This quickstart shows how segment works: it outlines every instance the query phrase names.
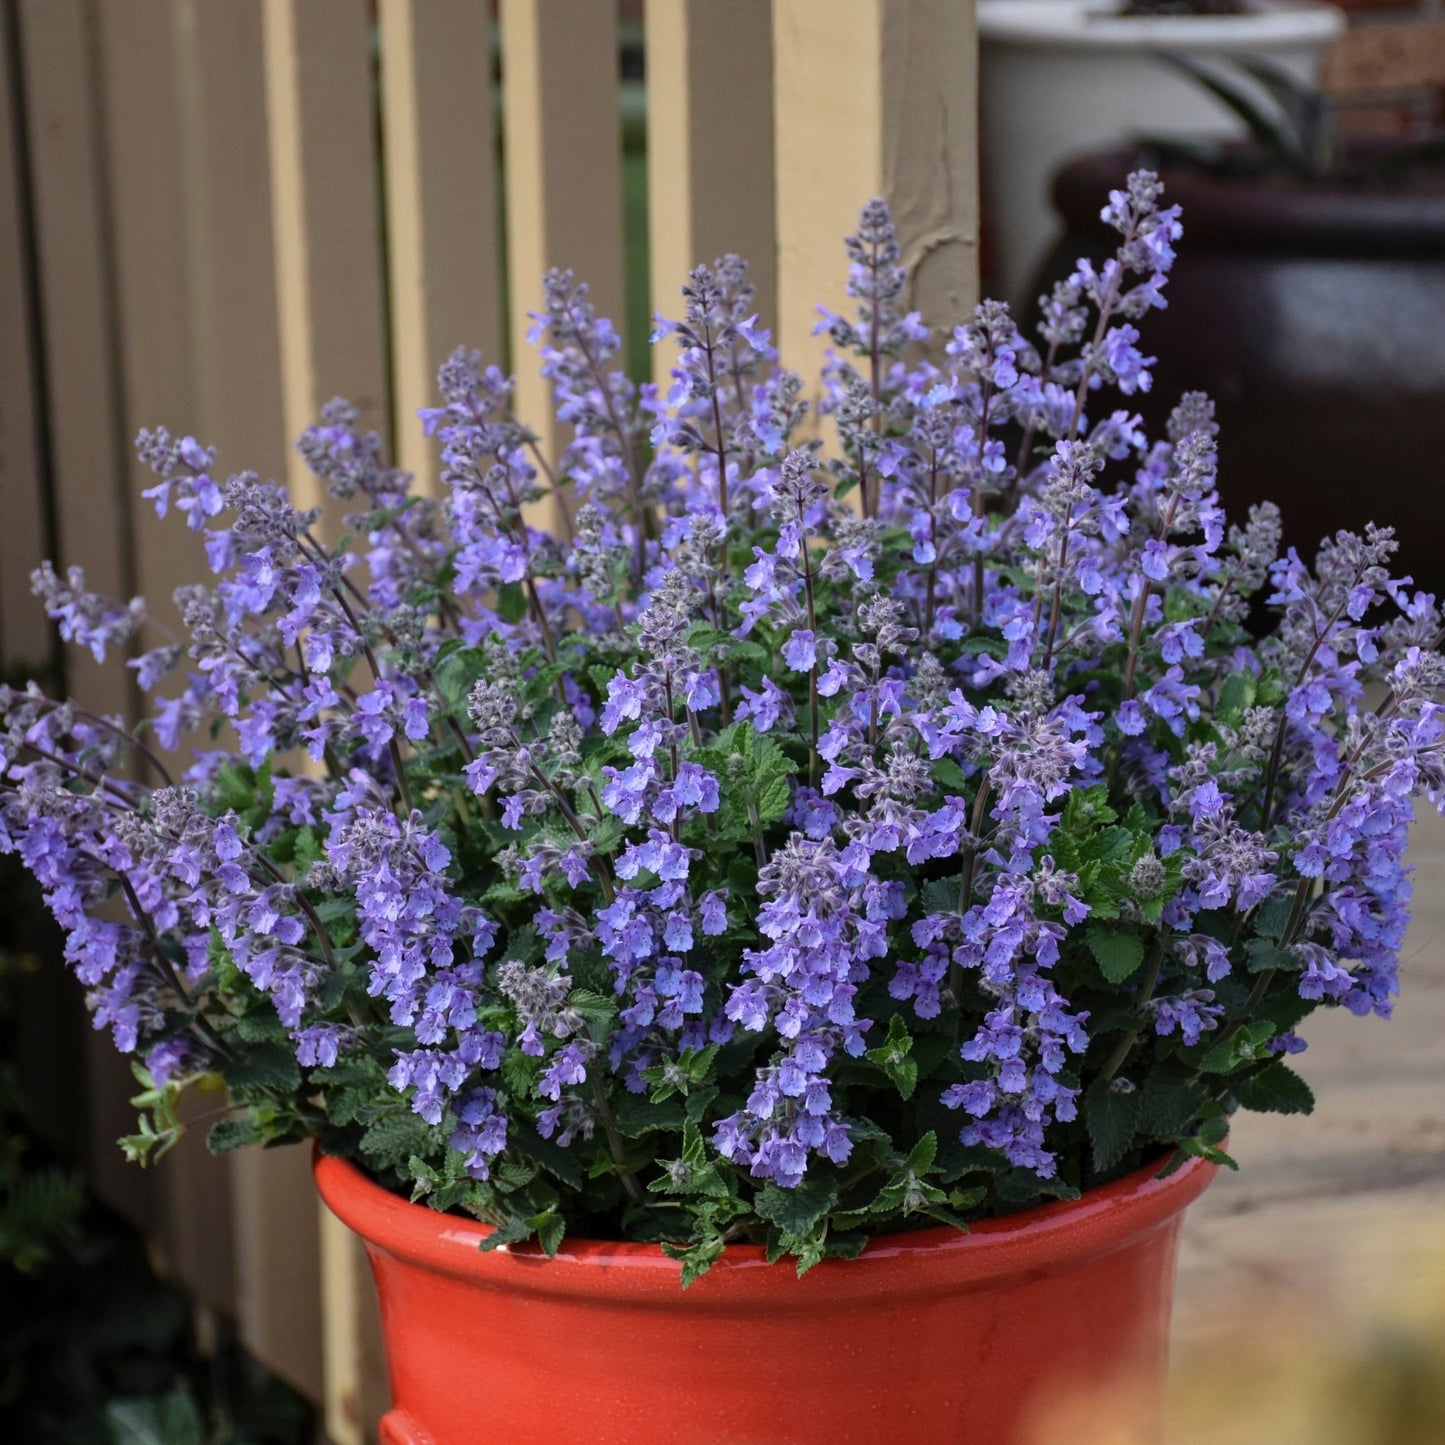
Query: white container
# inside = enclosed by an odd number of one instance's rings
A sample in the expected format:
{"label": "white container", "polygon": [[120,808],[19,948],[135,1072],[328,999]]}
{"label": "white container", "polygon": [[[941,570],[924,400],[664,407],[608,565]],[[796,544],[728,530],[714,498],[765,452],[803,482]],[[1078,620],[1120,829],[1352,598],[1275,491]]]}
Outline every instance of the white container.
{"label": "white container", "polygon": [[1312,0],[1258,0],[1249,12],[1233,16],[1119,17],[1122,0],[978,0],[983,188],[987,215],[992,224],[990,280],[1016,306],[1034,301],[1023,294],[1058,233],[1048,196],[1052,175],[1075,154],[1143,136],[1227,136],[1244,130],[1234,113],[1195,82],[1158,58],[1161,51],[1203,60],[1241,55],[1273,62],[1310,84],[1316,82],[1323,49],[1346,28],[1343,12]]}

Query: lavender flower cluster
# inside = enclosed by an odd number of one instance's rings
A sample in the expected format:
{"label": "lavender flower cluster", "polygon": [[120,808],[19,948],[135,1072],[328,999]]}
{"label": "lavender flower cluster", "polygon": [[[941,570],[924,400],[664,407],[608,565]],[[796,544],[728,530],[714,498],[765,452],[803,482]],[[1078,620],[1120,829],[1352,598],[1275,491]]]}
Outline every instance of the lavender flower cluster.
{"label": "lavender flower cluster", "polygon": [[1410,895],[1404,852],[1413,799],[1445,785],[1440,608],[1391,572],[1388,529],[1327,539],[1312,565],[1280,547],[1280,516],[1267,502],[1230,526],[1216,494],[1216,428],[1207,398],[1186,394],[1153,440],[1129,403],[1152,384],[1141,328],[1163,298],[1182,224],[1144,171],[1104,207],[1119,247],[1043,297],[1037,343],[995,302],[939,337],[914,312],[888,207],[871,201],[847,246],[853,315],[822,315],[832,345],[818,392],[779,364],[739,258],[698,267],[653,339],[676,345],[670,385],[637,385],[617,369],[619,337],[568,273],[549,274],[535,335],[570,442],[553,458],[512,410],[513,380],[465,350],[447,360],[424,428],[440,442],[442,495],[423,495],[337,401],[299,444],[359,546],[251,472],[220,479],[211,450],[161,430],[140,434],[154,505],[198,534],[214,580],[176,594],[186,636],[42,567],[35,584],[65,636],[99,657],[120,648],[153,704],[138,728],[29,689],[0,694],[0,839],[39,879],[95,1016],[143,1071],[154,1113],[126,1145],[141,1158],[169,1146],[179,1091],[218,1073],[235,1107],[211,1135],[216,1147],[315,1135],[395,1187],[494,1223],[494,1243],[534,1237],[554,1252],[566,1228],[660,1241],[693,1278],[732,1240],[759,1239],[806,1265],[912,1223],[958,1222],[1086,1188],[1148,1159],[1220,1152],[1234,1108],[1307,1109],[1310,1093],[1286,1061],[1313,1006],[1388,1014]]}

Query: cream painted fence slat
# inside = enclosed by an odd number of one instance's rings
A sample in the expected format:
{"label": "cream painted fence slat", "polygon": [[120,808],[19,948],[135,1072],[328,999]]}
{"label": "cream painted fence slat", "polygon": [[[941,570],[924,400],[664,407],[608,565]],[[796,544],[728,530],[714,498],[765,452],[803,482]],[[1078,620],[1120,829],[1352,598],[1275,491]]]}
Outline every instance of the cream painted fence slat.
{"label": "cream painted fence slat", "polygon": [[[773,199],[773,84],[770,0],[649,0],[646,12],[650,289],[652,312],[670,317],[681,315],[679,290],[691,268],[733,251],[748,260],[760,317],[771,328],[776,319],[775,233]],[[664,347],[655,356],[656,379],[664,382],[672,359]]]}
{"label": "cream painted fence slat", "polygon": [[[289,440],[313,422],[327,399],[342,394],[357,407],[362,425],[388,435],[390,423],[370,22],[366,0],[264,0],[264,41],[272,206],[285,430]],[[357,1241],[340,1234],[321,1251],[320,1238],[298,1222],[308,1219],[326,1236],[343,1228],[313,1198],[303,1152],[288,1152],[273,1159],[237,1159],[238,1180],[259,1211],[274,1210],[253,1234],[237,1233],[237,1262],[243,1290],[266,1290],[242,1315],[267,1320],[267,1359],[304,1349],[310,1367],[321,1347],[318,1315],[295,1310],[304,1293],[290,1286],[271,1253],[277,1238],[292,1248],[309,1281],[321,1275],[321,1302],[334,1297],[341,1305],[327,1328],[324,1385],[328,1429],[340,1443],[356,1439],[354,1422],[375,1412],[359,1365],[375,1321],[357,1301],[356,1276],[366,1267]],[[325,497],[319,485],[293,451],[286,476],[299,505],[320,505]]]}
{"label": "cream painted fence slat", "polygon": [[[135,591],[118,386],[111,242],[105,208],[102,96],[96,62],[97,39],[92,8],[82,0],[22,0],[18,13],[33,205],[32,222],[38,272],[36,301],[43,317],[42,362],[48,382],[46,419],[57,566],[84,565],[88,586],[113,596],[129,597]],[[102,1196],[134,1220],[153,1216],[157,1198],[152,1179],[125,1164],[114,1141],[133,1128],[129,1070],[104,1037],[87,1030],[84,1044],[89,1096],[89,1172]],[[108,714],[129,714],[133,692],[120,657],[110,657],[102,669],[87,665],[74,669],[73,692],[90,707]]]}
{"label": "cream painted fence slat", "polygon": [[492,30],[486,7],[471,0],[381,0],[379,12],[389,285],[392,331],[396,459],[428,492],[436,492],[435,444],[423,438],[415,413],[436,401],[435,379],[439,364],[458,345],[478,349],[490,360],[500,359],[501,317],[492,76]]}
{"label": "cream painted fence slat", "polygon": [[[48,424],[59,563],[84,565],[89,586],[108,595],[129,597],[133,588],[120,400],[114,363],[116,346],[111,241],[105,208],[102,98],[97,76],[94,13],[87,0],[21,0],[19,15],[26,98],[45,371],[49,380]],[[110,658],[102,669],[76,669],[75,687],[83,702],[108,712],[127,712],[132,695],[122,659]]]}
{"label": "cream painted fence slat", "polygon": [[549,390],[526,336],[531,324],[528,313],[541,310],[543,271],[553,267],[569,267],[588,287],[599,314],[610,318],[625,337],[621,197],[621,128],[618,92],[616,13],[614,0],[501,0],[505,166],[512,371],[517,375],[516,408],[521,420],[537,432],[543,453],[552,461],[563,439],[550,419]]}
{"label": "cream painted fence slat", "polygon": [[947,327],[965,319],[977,298],[976,42],[973,0],[773,0],[778,250],[779,344],[784,363],[812,376],[827,339],[812,337],[818,303],[843,310],[846,264],[841,239],[855,230],[860,209],[868,199],[882,194],[892,205],[905,263],[914,269],[910,306]]}
{"label": "cream painted fence slat", "polygon": [[[162,423],[182,432],[195,430],[196,398],[189,343],[192,290],[187,265],[187,178],[181,161],[184,131],[178,82],[186,71],[174,0],[136,0],[128,6],[100,5],[95,12],[110,236],[112,248],[122,440],[129,441],[141,426]],[[183,1139],[155,1180],[161,1211],[158,1234],[169,1265],[199,1300],[230,1313],[236,1306],[231,1244],[230,1171],[225,1161],[208,1154],[203,1125]],[[194,580],[203,557],[199,543],[174,516],[161,520],[139,493],[153,477],[127,447],[126,492],[133,542],[136,586],[152,613],[174,636],[182,629],[171,598],[176,586]],[[166,640],[159,633],[141,639],[147,647]],[[177,772],[189,757],[183,750],[171,765]]]}
{"label": "cream painted fence slat", "polygon": [[[278,290],[285,427],[289,441],[314,422],[323,403],[340,394],[358,408],[362,425],[388,435],[390,419],[380,245],[380,204],[375,137],[370,25],[366,0],[264,0],[264,30],[274,248]],[[295,452],[288,455],[287,478],[298,505],[320,505],[323,493]]]}
{"label": "cream painted fence slat", "polygon": [[228,472],[250,468],[268,477],[282,477],[290,454],[283,403],[276,265],[273,238],[263,10],[254,0],[175,0],[179,33],[177,90],[180,104],[187,203],[185,219],[191,291],[191,336],[189,356],[195,381],[196,435],[218,449],[220,466]]}

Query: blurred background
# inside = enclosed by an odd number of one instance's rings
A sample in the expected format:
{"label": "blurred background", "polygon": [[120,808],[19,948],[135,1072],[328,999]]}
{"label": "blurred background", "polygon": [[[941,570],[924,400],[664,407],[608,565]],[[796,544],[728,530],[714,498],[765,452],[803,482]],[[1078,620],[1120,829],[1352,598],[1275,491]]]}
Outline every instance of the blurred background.
{"label": "blurred background", "polygon": [[[1081,254],[1103,254],[1097,206],[1132,164],[1157,165],[1186,214],[1183,258],[1144,344],[1165,359],[1143,408],[1153,421],[1187,388],[1210,390],[1221,408],[1221,489],[1232,512],[1268,495],[1283,505],[1289,540],[1307,551],[1323,532],[1374,518],[1399,525],[1407,566],[1432,589],[1445,582],[1445,15],[1439,2],[1256,0],[335,0],[0,0],[0,668],[125,715],[137,701],[124,669],[62,657],[27,584],[41,557],[84,566],[93,587],[158,603],[196,574],[198,554],[143,505],[130,439],[157,422],[217,445],[221,464],[312,485],[286,446],[333,394],[347,395],[427,486],[435,464],[413,422],[440,359],[463,342],[518,372],[521,415],[544,416],[543,385],[522,339],[546,266],[572,266],[624,332],[630,369],[648,377],[650,312],[669,312],[689,265],[732,249],[751,258],[761,312],[791,366],[811,365],[815,304],[842,304],[843,238],[869,195],[890,198],[924,316],[949,326],[987,293],[1023,312]],[[0,1440],[359,1443],[386,1399],[368,1281],[355,1243],[319,1215],[301,1151],[210,1159],[199,1127],[156,1172],[125,1166],[113,1141],[132,1127],[129,1073],[96,1035],[21,876],[0,859]],[[1437,1442],[1445,1438],[1445,830],[1431,814],[1414,843],[1420,897],[1397,1022],[1318,1017],[1300,1067],[1320,1100],[1315,1118],[1244,1117],[1231,1146],[1243,1164],[1194,1207],[1183,1251],[1176,1321],[1178,1442]],[[1066,1439],[1127,1440],[1125,1411],[1078,1408]]]}

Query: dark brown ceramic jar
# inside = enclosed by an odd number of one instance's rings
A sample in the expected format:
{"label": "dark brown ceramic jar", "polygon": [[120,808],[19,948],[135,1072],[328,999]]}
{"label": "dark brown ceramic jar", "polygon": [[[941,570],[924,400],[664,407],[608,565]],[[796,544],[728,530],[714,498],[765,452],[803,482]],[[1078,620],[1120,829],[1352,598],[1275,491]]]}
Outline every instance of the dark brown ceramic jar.
{"label": "dark brown ceramic jar", "polygon": [[[1396,527],[1401,543],[1400,565],[1431,590],[1445,591],[1445,172],[1398,183],[1302,182],[1259,175],[1220,176],[1180,166],[1165,166],[1166,201],[1183,205],[1184,239],[1167,291],[1169,307],[1142,322],[1144,352],[1160,357],[1152,394],[1137,399],[1148,420],[1159,422],[1184,390],[1203,389],[1215,397],[1220,424],[1220,492],[1230,514],[1242,518],[1249,502],[1270,498],[1283,508],[1287,540],[1310,557],[1320,536],[1372,520]],[[1078,255],[1108,255],[1113,235],[1098,219],[1099,196],[1141,162],[1140,154],[1116,150],[1069,163],[1055,182],[1055,203],[1068,229],[1047,265],[1039,289],[1068,271]]]}

